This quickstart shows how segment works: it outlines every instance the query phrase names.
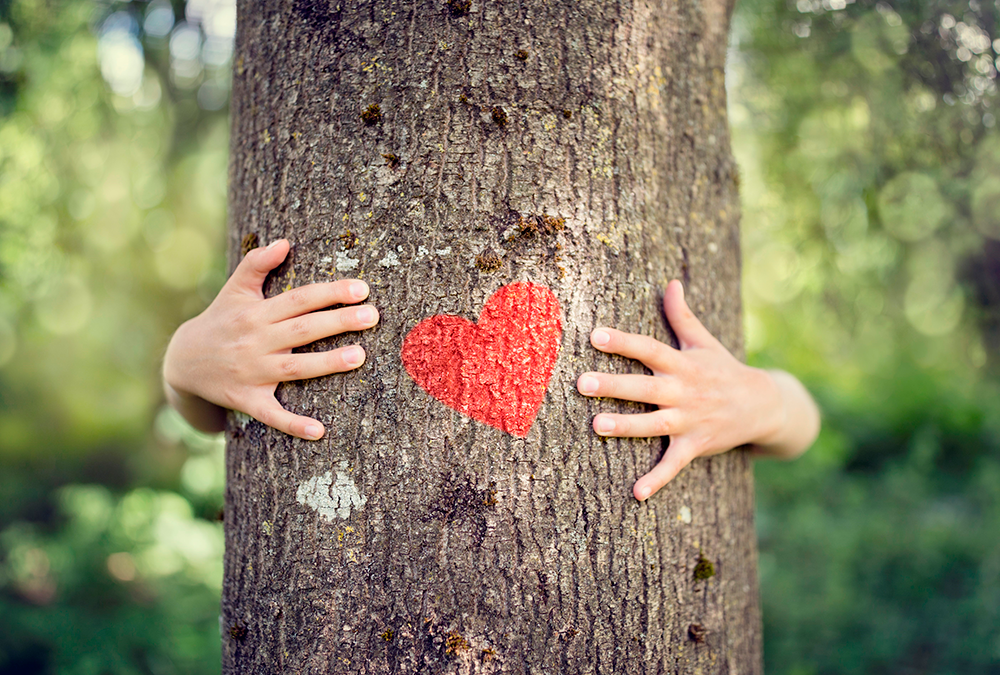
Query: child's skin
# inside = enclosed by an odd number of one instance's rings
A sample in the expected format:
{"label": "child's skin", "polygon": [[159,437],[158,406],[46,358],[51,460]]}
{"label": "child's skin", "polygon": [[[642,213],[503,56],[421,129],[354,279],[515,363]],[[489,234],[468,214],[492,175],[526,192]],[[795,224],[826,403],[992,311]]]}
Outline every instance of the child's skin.
{"label": "child's skin", "polygon": [[670,281],[664,295],[664,312],[681,346],[677,350],[650,337],[626,333],[610,328],[596,328],[591,334],[591,343],[596,349],[638,360],[652,371],[652,375],[585,373],[578,378],[577,387],[582,395],[615,398],[657,405],[658,411],[626,415],[601,413],[594,417],[593,429],[602,436],[639,437],[670,436],[670,445],[657,465],[634,484],[633,493],[638,500],[647,499],[677,475],[694,458],[722,453],[740,445],[752,444],[757,453],[789,460],[800,455],[814,443],[820,428],[819,410],[808,392],[794,376],[781,371],[766,371],[745,365],[732,356],[697,319],[686,304],[680,281]]}
{"label": "child's skin", "polygon": [[[378,312],[370,304],[317,312],[330,306],[358,303],[369,295],[366,283],[351,279],[303,286],[265,300],[262,291],[264,280],[288,255],[289,242],[281,240],[249,252],[207,310],[178,328],[165,354],[163,377],[168,400],[195,428],[212,432],[224,430],[227,408],[245,413],[287,434],[314,441],[325,432],[319,421],[284,410],[273,395],[279,382],[313,378],[354,369],[364,363],[365,353],[357,344],[320,353],[292,354],[292,349],[332,335],[369,328],[378,322]],[[596,416],[592,426],[599,435],[627,437],[670,436],[670,444],[659,463],[633,485],[633,495],[641,501],[653,495],[695,458],[717,454],[750,443],[758,453],[786,459],[797,457],[812,444],[819,432],[819,411],[808,393],[795,377],[780,371],[764,371],[741,364],[708,332],[686,305],[680,281],[671,281],[664,295],[664,311],[681,345],[677,350],[652,338],[599,327],[590,334],[596,349],[638,360],[652,371],[652,375],[581,374],[577,386],[582,395],[615,398],[657,405],[658,411],[628,415],[603,413]]]}
{"label": "child's skin", "polygon": [[262,290],[266,275],[284,261],[290,248],[288,240],[279,240],[264,248],[249,251],[207,310],[182,325],[174,334],[164,357],[163,379],[167,399],[194,427],[210,433],[225,430],[226,408],[243,412],[284,433],[313,441],[322,437],[325,431],[320,421],[286,411],[273,396],[279,382],[307,379],[355,369],[365,361],[365,351],[357,344],[319,353],[292,354],[292,349],[333,335],[370,328],[380,320],[377,310],[370,305],[316,312],[333,305],[358,303],[369,295],[367,283],[352,279],[307,285],[265,300]]}

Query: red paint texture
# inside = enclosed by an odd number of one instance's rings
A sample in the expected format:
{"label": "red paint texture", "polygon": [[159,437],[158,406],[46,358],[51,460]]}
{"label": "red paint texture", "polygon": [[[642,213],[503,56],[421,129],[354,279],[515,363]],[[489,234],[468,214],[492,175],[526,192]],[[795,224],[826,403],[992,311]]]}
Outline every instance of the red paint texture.
{"label": "red paint texture", "polygon": [[520,282],[501,287],[487,301],[476,324],[459,316],[437,315],[420,322],[404,339],[401,357],[407,372],[429,394],[446,405],[474,419],[516,436],[526,437],[539,411],[554,367],[562,333],[560,309],[556,297],[548,288],[528,282]]}

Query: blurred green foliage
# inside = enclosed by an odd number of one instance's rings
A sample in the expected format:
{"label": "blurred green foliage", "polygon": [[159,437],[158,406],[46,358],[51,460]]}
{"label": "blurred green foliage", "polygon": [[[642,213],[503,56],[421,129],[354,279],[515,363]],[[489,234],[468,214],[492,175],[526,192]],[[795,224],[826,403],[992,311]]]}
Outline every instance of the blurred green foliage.
{"label": "blurred green foliage", "polygon": [[[771,673],[1000,673],[1000,256],[1000,137],[996,134],[998,6],[974,0],[740,0],[729,70],[734,147],[742,168],[747,346],[752,363],[788,369],[804,378],[823,406],[826,424],[818,445],[794,464],[759,463],[757,474],[766,670]],[[0,674],[214,673],[219,671],[218,606],[222,545],[223,448],[220,440],[195,433],[161,403],[158,358],[173,327],[205,306],[222,284],[227,135],[226,111],[234,7],[231,1],[0,0]]]}
{"label": "blurred green foliage", "polygon": [[226,107],[233,4],[192,0],[189,4],[24,0],[0,1],[0,463],[0,673],[218,673],[220,642],[218,623],[222,552],[221,509],[224,478],[222,442],[195,434],[163,405],[159,387],[159,357],[173,328],[210,301],[222,283],[228,131]]}
{"label": "blurred green foliage", "polygon": [[734,147],[742,169],[748,354],[752,363],[785,368],[800,375],[819,399],[825,418],[821,440],[803,459],[789,465],[758,463],[757,481],[766,672],[804,675],[834,673],[1000,673],[1000,395],[997,384],[1000,287],[1000,138],[996,133],[998,6],[988,1],[742,0],[736,19],[729,76]]}

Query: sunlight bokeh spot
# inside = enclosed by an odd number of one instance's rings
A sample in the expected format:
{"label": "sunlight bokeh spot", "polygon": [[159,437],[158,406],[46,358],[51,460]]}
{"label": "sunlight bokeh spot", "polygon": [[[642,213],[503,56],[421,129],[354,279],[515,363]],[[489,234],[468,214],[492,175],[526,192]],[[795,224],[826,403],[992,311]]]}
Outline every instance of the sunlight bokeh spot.
{"label": "sunlight bokeh spot", "polygon": [[131,555],[127,552],[117,552],[109,555],[106,561],[106,564],[109,574],[118,581],[125,582],[133,581],[136,577],[136,569],[134,561]]}
{"label": "sunlight bokeh spot", "polygon": [[821,219],[828,236],[835,246],[840,248],[854,242],[860,241],[865,237],[868,227],[868,208],[859,194],[828,198],[823,200],[821,208]]}
{"label": "sunlight bokeh spot", "polygon": [[132,198],[136,206],[144,210],[154,208],[162,202],[166,192],[166,182],[164,176],[158,171],[134,172],[131,177],[132,187]]}
{"label": "sunlight bokeh spot", "polygon": [[87,219],[93,212],[96,204],[96,200],[92,191],[85,189],[77,189],[71,194],[67,203],[67,210],[70,216],[75,220],[81,221]]}
{"label": "sunlight bokeh spot", "polygon": [[222,453],[207,455],[190,457],[185,463],[181,471],[181,485],[186,491],[199,496],[203,496],[219,491],[224,487],[225,479],[225,468]]}
{"label": "sunlight bokeh spot", "polygon": [[4,22],[0,22],[0,51],[6,50],[12,43],[13,39],[13,31],[8,23]]}
{"label": "sunlight bokeh spot", "polygon": [[145,64],[142,46],[136,37],[137,27],[133,18],[127,12],[116,12],[106,19],[103,25],[98,45],[98,56],[102,74],[112,91],[121,96],[129,97],[136,93],[141,85]]}
{"label": "sunlight bokeh spot", "polygon": [[942,195],[935,180],[926,174],[917,172],[907,172],[899,174],[886,183],[879,193],[878,202],[881,221],[885,229],[898,239],[909,242],[914,242],[925,238],[932,234],[953,215],[953,209]]}
{"label": "sunlight bokeh spot", "polygon": [[953,255],[944,242],[937,240],[931,240],[913,249],[907,264],[910,280],[903,299],[906,318],[915,329],[924,335],[935,336],[948,334],[957,327],[964,309],[964,296],[955,281],[956,262]]}
{"label": "sunlight bokeh spot", "polygon": [[169,44],[171,57],[175,59],[192,61],[198,59],[200,54],[202,41],[201,32],[196,25],[186,22],[178,24],[171,35]]}
{"label": "sunlight bokeh spot", "polygon": [[228,38],[234,38],[236,26],[236,4],[234,0],[189,0],[187,7],[188,16],[201,21],[207,35]]}
{"label": "sunlight bokeh spot", "polygon": [[854,304],[855,309],[859,316],[866,317],[873,317],[881,315],[885,306],[885,295],[880,289],[870,288],[866,288],[861,290],[858,294]]}
{"label": "sunlight bokeh spot", "polygon": [[772,243],[764,246],[754,253],[748,265],[747,276],[750,288],[755,295],[767,303],[778,304],[786,302],[796,297],[801,290],[803,280],[801,276],[801,257],[795,249],[785,243]]}
{"label": "sunlight bokeh spot", "polygon": [[92,304],[91,292],[86,283],[79,275],[69,274],[54,281],[40,294],[35,303],[35,313],[40,325],[54,334],[69,334],[77,332],[85,326],[91,314]]}
{"label": "sunlight bokeh spot", "polygon": [[964,296],[959,288],[953,285],[941,285],[926,277],[921,277],[912,281],[906,291],[904,298],[904,306],[907,319],[916,330],[928,336],[938,336],[948,334],[956,328],[962,316],[965,302]]}
{"label": "sunlight bokeh spot", "polygon": [[149,6],[144,20],[143,27],[146,34],[151,37],[156,38],[165,38],[170,32],[173,27],[175,19],[173,8],[170,3],[165,0],[154,0]]}
{"label": "sunlight bokeh spot", "polygon": [[135,92],[132,97],[132,102],[138,110],[154,110],[159,104],[162,97],[162,86],[158,75],[152,70],[147,68],[144,73],[140,87]]}

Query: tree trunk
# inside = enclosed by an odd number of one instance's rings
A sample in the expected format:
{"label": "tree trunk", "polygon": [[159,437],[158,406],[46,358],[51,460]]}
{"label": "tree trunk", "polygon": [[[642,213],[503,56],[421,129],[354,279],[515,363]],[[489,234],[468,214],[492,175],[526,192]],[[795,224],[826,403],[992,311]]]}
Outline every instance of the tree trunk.
{"label": "tree trunk", "polygon": [[697,461],[646,504],[632,498],[631,484],[660,458],[668,439],[601,439],[589,427],[597,411],[641,411],[642,405],[580,397],[574,382],[583,371],[644,372],[640,364],[594,351],[588,333],[599,324],[673,340],[661,313],[662,288],[671,277],[685,281],[691,307],[730,350],[741,354],[737,172],[729,149],[723,69],[729,13],[726,0],[570,1],[417,0],[412,3],[305,0],[240,0],[233,88],[230,251],[234,262],[245,245],[287,237],[294,243],[289,261],[273,275],[266,293],[349,275],[367,280],[383,319],[376,329],[309,347],[316,350],[359,341],[370,357],[359,371],[282,387],[278,397],[290,409],[322,419],[329,432],[320,442],[304,442],[232,415],[229,427],[223,627],[225,673],[759,673],[761,668],[751,467],[742,451]]}

